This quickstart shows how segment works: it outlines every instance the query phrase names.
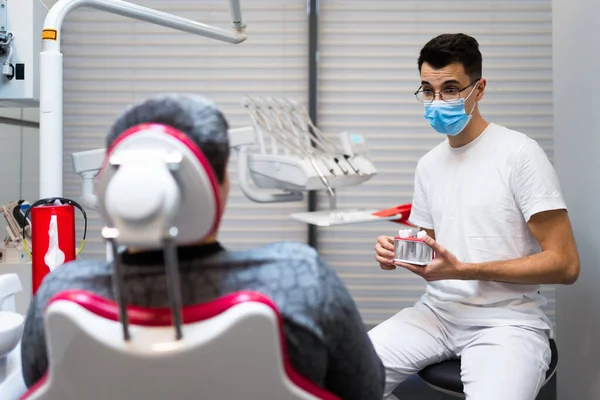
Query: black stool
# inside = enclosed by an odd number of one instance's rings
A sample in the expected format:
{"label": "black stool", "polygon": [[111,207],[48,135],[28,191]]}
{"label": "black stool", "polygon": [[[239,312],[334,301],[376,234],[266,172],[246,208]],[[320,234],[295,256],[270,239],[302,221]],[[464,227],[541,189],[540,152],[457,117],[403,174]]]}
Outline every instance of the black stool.
{"label": "black stool", "polygon": [[[461,368],[460,359],[454,359],[431,365],[421,370],[418,374],[427,384],[436,390],[451,395],[464,398],[463,385],[461,378]],[[558,352],[554,339],[549,340],[551,351],[551,359],[543,386],[552,378],[556,370],[558,362]]]}

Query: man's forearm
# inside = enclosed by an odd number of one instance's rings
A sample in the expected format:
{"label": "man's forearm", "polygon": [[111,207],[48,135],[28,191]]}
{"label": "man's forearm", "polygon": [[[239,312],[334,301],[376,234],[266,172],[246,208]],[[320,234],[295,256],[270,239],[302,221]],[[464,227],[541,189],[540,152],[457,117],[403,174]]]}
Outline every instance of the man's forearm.
{"label": "man's forearm", "polygon": [[479,263],[464,263],[460,265],[459,272],[460,278],[464,280],[476,280],[493,281],[520,284],[572,284],[576,280],[578,266],[572,265],[572,261],[567,257],[555,251],[546,250],[533,255],[511,260]]}

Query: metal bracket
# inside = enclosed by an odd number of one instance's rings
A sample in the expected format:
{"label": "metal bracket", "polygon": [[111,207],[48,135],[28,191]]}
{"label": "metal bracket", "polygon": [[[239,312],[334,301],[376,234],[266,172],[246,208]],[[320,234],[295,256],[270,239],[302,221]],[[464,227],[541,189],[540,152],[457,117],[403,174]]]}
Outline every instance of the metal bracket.
{"label": "metal bracket", "polygon": [[8,31],[7,18],[7,1],[5,0],[0,0],[0,33],[5,33]]}

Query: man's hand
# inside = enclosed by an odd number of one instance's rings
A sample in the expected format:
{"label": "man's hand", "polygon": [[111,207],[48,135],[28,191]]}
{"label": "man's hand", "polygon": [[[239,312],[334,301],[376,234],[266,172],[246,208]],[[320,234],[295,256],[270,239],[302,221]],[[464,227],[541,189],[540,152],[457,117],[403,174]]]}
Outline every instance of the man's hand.
{"label": "man's hand", "polygon": [[[395,254],[395,246],[394,237],[382,235],[378,237],[377,242],[375,247],[376,253],[376,259],[382,269],[387,270],[393,270],[397,268],[394,262]],[[424,230],[430,238],[435,238],[435,231],[432,229],[420,228],[420,230]],[[401,264],[396,264],[401,266]]]}
{"label": "man's hand", "polygon": [[396,269],[394,262],[395,253],[394,238],[389,236],[382,236],[384,235],[378,237],[377,242],[375,247],[376,253],[376,259],[382,269],[387,270],[392,270]]}
{"label": "man's hand", "polygon": [[402,263],[395,263],[395,265],[400,266],[422,277],[428,281],[433,281],[451,279],[462,279],[462,274],[464,264],[457,259],[456,256],[439,244],[432,238],[425,235],[424,240],[425,244],[432,248],[435,253],[435,257],[432,262],[425,266]]}

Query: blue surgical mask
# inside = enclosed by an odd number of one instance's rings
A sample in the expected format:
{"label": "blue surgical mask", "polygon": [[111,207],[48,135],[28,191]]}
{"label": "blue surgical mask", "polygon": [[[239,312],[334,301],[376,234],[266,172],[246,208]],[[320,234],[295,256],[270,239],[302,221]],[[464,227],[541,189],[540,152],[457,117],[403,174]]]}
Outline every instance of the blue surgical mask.
{"label": "blue surgical mask", "polygon": [[465,109],[465,102],[475,89],[475,86],[468,97],[452,101],[435,100],[430,103],[425,103],[425,117],[428,121],[433,129],[442,134],[453,136],[457,135],[462,132],[470,120],[475,107],[475,104],[467,116]]}

